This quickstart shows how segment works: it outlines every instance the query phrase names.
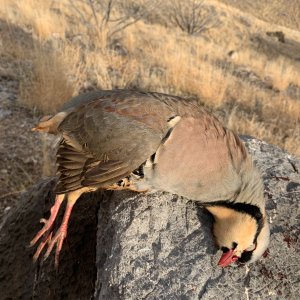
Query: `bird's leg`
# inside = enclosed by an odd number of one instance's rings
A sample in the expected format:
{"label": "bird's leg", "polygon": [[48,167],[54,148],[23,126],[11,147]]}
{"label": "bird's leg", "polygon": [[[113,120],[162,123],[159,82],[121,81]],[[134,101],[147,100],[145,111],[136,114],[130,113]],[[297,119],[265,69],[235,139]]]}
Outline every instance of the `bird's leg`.
{"label": "bird's leg", "polygon": [[49,242],[49,245],[44,257],[44,259],[47,259],[56,243],[55,264],[55,266],[58,267],[59,257],[60,252],[63,244],[63,242],[67,235],[67,231],[69,219],[74,205],[82,193],[81,189],[68,194],[68,200],[62,223],[55,235]]}
{"label": "bird's leg", "polygon": [[44,248],[46,244],[50,242],[52,237],[52,232],[50,232],[49,235],[45,236],[41,242],[40,243],[33,257],[33,261],[36,262],[40,254]]}
{"label": "bird's leg", "polygon": [[52,227],[57,216],[60,207],[65,197],[65,194],[61,194],[56,196],[55,203],[51,208],[50,212],[51,212],[50,216],[48,220],[45,220],[44,218],[39,221],[44,224],[43,228],[37,233],[35,237],[31,240],[30,245],[31,246],[35,245],[38,240],[46,233],[48,233],[45,238],[41,243],[37,250],[37,251],[34,256],[34,260],[36,260],[44,247],[45,243],[49,240],[49,234]]}

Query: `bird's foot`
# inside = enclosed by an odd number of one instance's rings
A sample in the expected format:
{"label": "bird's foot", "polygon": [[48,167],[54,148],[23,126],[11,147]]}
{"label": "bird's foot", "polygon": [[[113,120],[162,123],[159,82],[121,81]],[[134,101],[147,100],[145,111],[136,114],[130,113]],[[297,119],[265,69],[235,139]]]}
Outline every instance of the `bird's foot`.
{"label": "bird's foot", "polygon": [[52,232],[49,232],[49,230],[47,235],[45,235],[45,236],[40,243],[33,257],[33,261],[36,262],[40,254],[44,248],[46,244],[49,244],[51,240],[52,236]]}
{"label": "bird's foot", "polygon": [[59,262],[59,255],[62,248],[63,243],[67,235],[67,223],[62,223],[62,224],[58,230],[53,238],[49,240],[48,245],[49,243],[48,248],[44,256],[44,260],[46,260],[49,256],[52,251],[53,248],[56,244],[55,259],[55,266],[57,269]]}
{"label": "bird's foot", "polygon": [[53,238],[52,227],[57,215],[58,211],[63,200],[65,195],[58,195],[54,205],[51,209],[51,214],[49,220],[42,219],[41,222],[45,223],[44,226],[37,234],[31,242],[30,245],[31,246],[35,245],[38,240],[43,237],[34,255],[33,260],[36,261],[40,255],[46,244],[48,244],[48,248],[44,256],[44,259],[47,259],[51,252],[54,246],[56,245],[55,260],[55,266],[58,267],[59,256],[63,243],[63,242],[67,235],[67,229],[69,220],[73,206],[84,190],[80,190],[68,193],[68,200],[62,223]]}
{"label": "bird's foot", "polygon": [[[45,236],[45,237],[38,248],[37,252],[42,244],[46,245],[45,244],[47,240],[48,242],[50,236],[50,232],[52,228],[62,202],[63,202],[65,195],[66,194],[56,195],[55,203],[52,207],[51,209],[51,213],[49,219],[47,220],[43,218],[39,222],[44,223],[43,227],[30,242],[30,247],[35,245],[39,239],[43,236]],[[41,250],[38,252],[41,252],[44,246],[43,246]],[[36,258],[37,259],[38,255]]]}
{"label": "bird's foot", "polygon": [[58,267],[59,258],[59,254],[61,250],[63,243],[63,242],[67,235],[67,222],[66,224],[62,224],[58,230],[57,231],[54,237],[52,239],[53,232],[47,231],[39,245],[33,257],[33,262],[37,261],[37,260],[40,255],[46,244],[48,244],[48,247],[46,252],[44,256],[44,260],[46,260],[50,254],[55,244],[57,245],[55,255],[55,267]]}

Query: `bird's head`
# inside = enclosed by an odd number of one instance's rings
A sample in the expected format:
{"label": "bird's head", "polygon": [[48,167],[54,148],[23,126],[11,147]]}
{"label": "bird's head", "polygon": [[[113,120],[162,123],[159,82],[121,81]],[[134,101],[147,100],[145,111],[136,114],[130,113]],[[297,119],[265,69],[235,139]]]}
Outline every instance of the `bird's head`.
{"label": "bird's head", "polygon": [[221,205],[212,206],[206,208],[212,213],[214,217],[213,232],[217,246],[224,252],[220,259],[218,265],[225,267],[235,262],[246,263],[254,262],[261,257],[268,247],[269,241],[269,226],[264,215],[260,211],[260,209],[256,206],[248,204],[227,204],[223,206]]}

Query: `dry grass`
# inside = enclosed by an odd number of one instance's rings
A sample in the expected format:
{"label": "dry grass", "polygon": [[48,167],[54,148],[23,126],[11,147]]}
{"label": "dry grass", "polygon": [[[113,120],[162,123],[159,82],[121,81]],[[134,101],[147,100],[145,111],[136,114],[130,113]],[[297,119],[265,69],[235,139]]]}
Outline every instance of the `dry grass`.
{"label": "dry grass", "polygon": [[[24,26],[30,26],[37,38],[41,40],[45,40],[50,39],[54,37],[59,37],[64,38],[67,27],[65,18],[61,18],[60,15],[53,13],[54,6],[52,5],[52,1],[23,0],[19,1],[1,0],[0,3],[1,7],[0,14],[1,17],[9,22],[15,23],[16,21]],[[59,2],[56,2],[57,5],[56,8],[59,8]]]}
{"label": "dry grass", "polygon": [[[237,89],[241,91],[239,99],[237,98],[233,108],[230,112],[226,121],[228,127],[242,134],[246,134],[254,136],[266,141],[270,141],[298,155],[300,154],[300,146],[299,142],[300,132],[299,120],[300,112],[300,106],[297,100],[285,100],[282,96],[272,95],[274,96],[268,95],[260,91],[255,91],[250,95],[250,89],[243,89],[243,84]],[[246,98],[248,102],[245,101]]]}
{"label": "dry grass", "polygon": [[300,77],[299,68],[298,70],[293,66],[291,62],[290,63],[286,62],[285,58],[281,57],[275,61],[271,61],[267,63],[265,69],[263,73],[265,77],[267,77],[271,78],[272,83],[274,87],[282,91],[286,90],[290,84],[293,84],[300,85]]}
{"label": "dry grass", "polygon": [[218,0],[220,1],[236,7],[242,10],[250,13],[259,18],[268,22],[292,28],[298,30],[300,29],[300,2],[297,0],[288,0],[290,1],[282,0],[263,1],[257,0],[245,0],[241,1],[231,0]]}
{"label": "dry grass", "polygon": [[263,80],[267,80],[273,85],[275,89],[282,91],[286,90],[290,84],[294,84],[300,86],[300,72],[298,64],[294,64],[294,62],[286,57],[280,56],[275,59],[268,59],[264,54],[260,54],[252,49],[246,49],[238,52],[234,60],[238,64],[247,66],[248,67]]}
{"label": "dry grass", "polygon": [[25,104],[40,111],[51,113],[55,112],[61,105],[61,104],[69,99],[78,91],[80,81],[85,71],[85,68],[82,63],[80,50],[67,44],[63,44],[54,50],[56,51],[50,50],[50,51],[42,47],[36,47],[29,52],[28,56],[31,60],[31,68],[26,69],[22,77],[20,84],[20,97]]}
{"label": "dry grass", "polygon": [[[54,112],[68,99],[75,94],[92,86],[103,89],[122,88],[140,88],[199,98],[201,102],[210,107],[224,112],[227,125],[241,133],[246,133],[279,145],[300,156],[300,143],[299,120],[300,110],[299,99],[293,99],[287,90],[291,85],[300,86],[300,76],[299,65],[288,58],[280,56],[271,60],[265,55],[250,47],[250,37],[260,30],[264,32],[269,24],[213,1],[205,1],[205,5],[213,6],[222,26],[210,28],[200,36],[189,35],[176,28],[155,24],[152,17],[162,13],[157,1],[157,11],[152,10],[151,24],[146,22],[139,16],[140,20],[122,29],[113,22],[101,22],[106,11],[98,8],[93,10],[88,1],[32,1],[0,0],[0,16],[10,24],[14,24],[30,32],[33,39],[32,46],[27,46],[19,42],[26,37],[11,35],[0,50],[3,55],[12,56],[19,62],[20,86],[20,97],[25,104],[44,113]],[[274,90],[267,89],[252,82],[252,79],[235,73],[240,68],[246,69],[256,76],[256,82],[269,83],[273,86]],[[113,17],[119,19],[127,15],[130,7],[121,5],[119,0],[119,6],[111,11]],[[300,41],[300,33],[287,31],[292,36]],[[134,4],[147,6],[146,0],[139,0]],[[228,52],[232,50],[236,52],[235,56],[229,57]],[[245,20],[251,25],[244,26]],[[228,110],[228,106],[235,109]]]}

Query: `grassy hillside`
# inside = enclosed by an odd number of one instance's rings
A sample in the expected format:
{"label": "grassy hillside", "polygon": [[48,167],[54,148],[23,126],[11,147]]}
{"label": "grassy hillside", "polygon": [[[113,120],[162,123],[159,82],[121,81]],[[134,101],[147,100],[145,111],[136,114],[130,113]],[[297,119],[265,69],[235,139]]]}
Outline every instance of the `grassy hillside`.
{"label": "grassy hillside", "polygon": [[219,1],[235,7],[245,12],[245,11],[255,16],[256,17],[266,21],[271,24],[275,24],[280,25],[294,29],[300,31],[300,1],[296,0],[266,0],[262,1],[258,0],[221,0]]}
{"label": "grassy hillside", "polygon": [[12,76],[19,84],[19,98],[21,102],[41,114],[53,113],[73,95],[90,89],[133,88],[164,92],[196,98],[204,105],[212,109],[231,128],[242,134],[249,134],[284,148],[300,156],[300,43],[299,20],[299,0],[291,1],[288,7],[281,1],[236,1],[232,0],[214,1],[199,1],[195,0],[181,1],[118,0],[112,1],[55,0],[51,1],[17,0],[0,0],[0,57],[1,61],[0,76]]}

